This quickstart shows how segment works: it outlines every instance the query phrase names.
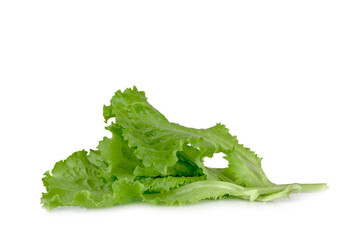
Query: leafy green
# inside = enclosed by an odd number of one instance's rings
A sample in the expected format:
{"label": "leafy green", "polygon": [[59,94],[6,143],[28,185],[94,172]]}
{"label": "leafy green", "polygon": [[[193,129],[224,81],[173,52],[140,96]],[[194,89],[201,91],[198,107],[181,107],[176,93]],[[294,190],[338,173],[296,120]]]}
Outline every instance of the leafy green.
{"label": "leafy green", "polygon": [[[105,122],[114,117],[114,121],[105,128],[113,134],[111,138],[104,137],[95,150],[74,152],[67,160],[57,162],[51,172],[47,171],[43,180],[46,191],[42,196],[41,201],[46,209],[52,209],[59,206],[82,206],[92,208],[105,207],[132,202],[147,202],[153,204],[178,205],[196,202],[205,199],[238,198],[253,201],[270,201],[278,198],[287,197],[293,192],[307,192],[320,190],[326,188],[326,184],[297,184],[277,185],[269,181],[261,167],[261,159],[254,152],[240,144],[224,125],[220,124],[204,129],[189,128],[170,122],[148,102],[144,92],[138,90],[134,87],[123,92],[117,91],[111,100],[109,105],[102,108]],[[204,164],[204,157],[210,157],[219,152],[224,153],[229,166],[223,169],[208,168]]]}

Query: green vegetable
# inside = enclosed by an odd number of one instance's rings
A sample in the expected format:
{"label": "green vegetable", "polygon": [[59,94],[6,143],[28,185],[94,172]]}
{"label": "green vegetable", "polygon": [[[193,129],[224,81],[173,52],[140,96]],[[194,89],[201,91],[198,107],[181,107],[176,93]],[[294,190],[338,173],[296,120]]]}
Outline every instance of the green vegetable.
{"label": "green vegetable", "polygon": [[[111,117],[116,119],[105,128],[112,133],[112,138],[104,138],[99,144],[96,150],[74,152],[68,159],[56,163],[51,173],[47,171],[43,180],[46,191],[42,196],[41,201],[44,207],[50,210],[59,206],[82,206],[92,208],[105,207],[132,202],[147,202],[153,204],[180,205],[199,201],[205,199],[238,198],[253,201],[270,201],[278,198],[287,197],[293,192],[308,192],[321,190],[326,188],[326,184],[297,184],[277,185],[269,181],[261,167],[261,159],[249,149],[239,144],[236,138],[230,134],[227,128],[221,124],[205,129],[188,128],[168,121],[164,116],[147,102],[144,92],[138,91],[135,87],[122,92],[118,90],[112,98],[109,106],[103,106],[104,117],[106,123]],[[204,165],[203,161],[205,157],[210,157],[219,152],[223,152],[230,165],[223,169],[209,168]]]}

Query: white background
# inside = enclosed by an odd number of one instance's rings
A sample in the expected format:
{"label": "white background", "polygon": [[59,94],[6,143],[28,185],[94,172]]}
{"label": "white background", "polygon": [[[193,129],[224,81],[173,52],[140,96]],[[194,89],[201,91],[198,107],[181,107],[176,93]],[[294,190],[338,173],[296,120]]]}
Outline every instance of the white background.
{"label": "white background", "polygon": [[[328,238],[359,239],[358,225],[359,203],[360,87],[360,1],[169,1],[5,1],[0,1],[0,93],[1,115],[0,121],[1,171],[0,216],[2,221],[0,239],[250,239],[324,239]],[[57,162],[77,150],[94,148],[105,133],[101,106],[108,103],[114,92],[135,85],[146,92],[149,102],[161,111],[171,121],[187,126],[203,128],[223,122],[239,140],[263,157],[263,167],[270,180],[276,183],[311,183],[326,182],[330,187],[327,191],[313,194],[294,194],[291,198],[268,203],[251,203],[239,200],[209,201],[185,207],[160,207],[143,204],[136,204],[97,210],[78,208],[59,208],[49,213],[41,207],[42,174]]]}

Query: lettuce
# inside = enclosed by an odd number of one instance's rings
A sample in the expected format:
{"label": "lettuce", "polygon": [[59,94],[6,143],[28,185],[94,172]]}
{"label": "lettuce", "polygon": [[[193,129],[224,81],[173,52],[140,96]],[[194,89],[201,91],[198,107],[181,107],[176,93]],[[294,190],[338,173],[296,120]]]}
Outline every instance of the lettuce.
{"label": "lettuce", "polygon": [[[102,108],[106,124],[110,118],[115,120],[106,127],[112,134],[111,138],[104,137],[95,150],[74,152],[68,159],[56,163],[51,173],[46,171],[42,180],[46,190],[42,195],[41,202],[45,208],[50,210],[59,206],[81,206],[91,208],[107,207],[132,202],[145,202],[153,204],[178,205],[197,202],[206,199],[238,198],[253,201],[269,201],[279,198],[287,197],[294,192],[309,192],[321,190],[326,188],[326,184],[295,184],[277,185],[269,181],[261,167],[261,159],[254,152],[240,144],[224,125],[220,124],[204,129],[189,128],[170,122],[148,102],[144,92],[138,90],[134,87],[123,92],[117,91],[111,100],[109,105]],[[227,168],[220,169],[205,167],[204,158],[221,152],[225,154],[225,158],[229,163]]]}

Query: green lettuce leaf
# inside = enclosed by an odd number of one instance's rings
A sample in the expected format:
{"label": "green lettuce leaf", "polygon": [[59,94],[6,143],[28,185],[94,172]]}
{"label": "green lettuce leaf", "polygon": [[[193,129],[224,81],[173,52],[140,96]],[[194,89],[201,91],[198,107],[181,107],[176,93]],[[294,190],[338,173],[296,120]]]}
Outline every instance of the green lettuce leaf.
{"label": "green lettuce leaf", "polygon": [[46,187],[47,193],[43,193],[42,200],[44,207],[51,209],[58,206],[65,206],[78,205],[77,202],[80,198],[84,200],[84,206],[89,207],[104,200],[107,196],[111,194],[111,187],[99,177],[99,167],[89,161],[86,150],[73,153],[68,159],[56,163],[52,171],[52,175],[47,171],[43,180],[44,186]]}
{"label": "green lettuce leaf", "polygon": [[200,158],[196,162],[198,166],[205,170],[200,162],[205,157],[212,157],[214,153],[224,152],[226,155],[225,159],[229,160],[229,169],[226,173],[240,185],[249,187],[254,186],[267,186],[272,184],[267,178],[261,167],[261,159],[256,156],[253,152],[239,144],[236,138],[230,135],[228,130],[224,125],[218,124],[213,127],[205,129],[200,129],[188,128],[175,123],[170,122],[158,111],[148,103],[144,92],[138,91],[135,87],[132,89],[126,89],[124,92],[118,91],[112,99],[109,106],[104,106],[104,116],[106,121],[114,116],[117,125],[123,128],[123,135],[130,147],[135,148],[134,155],[141,160],[145,167],[158,170],[162,174],[166,174],[168,167],[174,166],[178,160],[177,154],[183,150],[184,146],[189,145],[200,150]]}
{"label": "green lettuce leaf", "polygon": [[271,201],[280,198],[290,197],[289,195],[294,192],[308,192],[324,190],[327,186],[323,184],[298,184],[276,185],[261,187],[254,187],[246,188],[233,183],[221,181],[207,180],[199,181],[176,188],[164,193],[156,194],[144,194],[145,201],[153,204],[180,205],[199,202],[198,201],[207,199],[212,200],[226,198],[237,198],[252,201]]}
{"label": "green lettuce leaf", "polygon": [[[48,170],[44,175],[43,182],[47,192],[42,195],[42,202],[44,207],[50,210],[59,206],[82,206],[90,208],[111,206],[135,201],[142,200],[142,193],[143,185],[138,182],[132,182],[125,178],[108,183],[100,176],[100,168],[94,164],[90,162],[86,151],[85,150],[73,153],[67,160],[57,162],[54,167],[51,175]],[[89,153],[92,157],[93,153]]]}
{"label": "green lettuce leaf", "polygon": [[[47,192],[42,194],[41,201],[44,207],[50,210],[59,206],[81,206],[91,208],[97,208],[106,207],[133,202],[145,202],[153,204],[178,205],[193,203],[207,199],[237,198],[252,201],[270,201],[280,198],[288,197],[292,192],[308,192],[321,190],[326,188],[326,184],[293,184],[277,185],[269,181],[261,167],[261,159],[254,152],[240,144],[224,125],[218,124],[212,127],[203,129],[188,128],[169,121],[148,102],[144,92],[138,90],[134,87],[123,92],[117,91],[111,100],[109,105],[102,108],[105,122],[114,117],[114,122],[105,127],[113,134],[111,138],[105,137],[101,140],[95,150],[75,152],[65,160],[57,162],[51,172],[46,171],[42,180]],[[227,168],[209,168],[204,165],[204,157],[210,157],[219,152],[224,153],[229,164]]]}

